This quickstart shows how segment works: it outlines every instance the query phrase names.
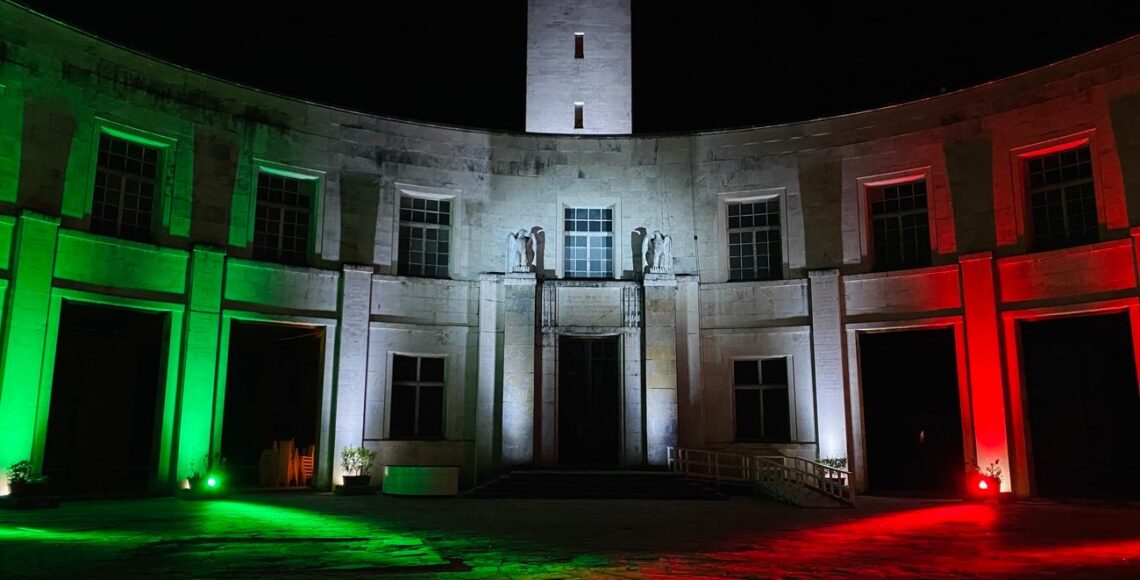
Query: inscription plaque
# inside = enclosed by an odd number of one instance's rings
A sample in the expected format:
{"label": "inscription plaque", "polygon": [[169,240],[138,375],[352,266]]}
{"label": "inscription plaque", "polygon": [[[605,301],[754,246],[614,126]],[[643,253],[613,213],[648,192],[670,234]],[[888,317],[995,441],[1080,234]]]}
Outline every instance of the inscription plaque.
{"label": "inscription plaque", "polygon": [[556,294],[557,322],[559,326],[594,326],[619,327],[623,325],[623,314],[621,288],[559,287]]}

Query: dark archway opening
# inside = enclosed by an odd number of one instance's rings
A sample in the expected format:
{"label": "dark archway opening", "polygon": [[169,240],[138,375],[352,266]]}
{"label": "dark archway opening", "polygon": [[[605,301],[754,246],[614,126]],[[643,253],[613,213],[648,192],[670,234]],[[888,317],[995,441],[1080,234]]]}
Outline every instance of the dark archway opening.
{"label": "dark archway opening", "polygon": [[157,487],[154,480],[158,456],[157,435],[160,424],[162,371],[165,365],[164,347],[167,343],[167,318],[164,314],[64,301],[61,310],[43,468],[54,492],[67,497],[107,497],[148,495]]}
{"label": "dark archway opening", "polygon": [[1030,430],[1032,467],[1036,495],[1047,497],[1140,497],[1140,401],[1128,314],[1120,314],[1070,317],[1021,323],[1020,329],[1027,412]]}
{"label": "dark archway opening", "polygon": [[614,469],[619,465],[621,408],[621,362],[619,336],[595,338],[561,337],[559,341],[558,362],[558,459],[560,466],[584,469]]}
{"label": "dark archway opening", "polygon": [[[278,484],[277,476],[262,471],[276,472],[285,462],[274,460],[268,467],[262,460],[263,452],[273,448],[275,442],[292,441],[299,454],[316,444],[318,436],[323,368],[325,328],[319,327],[233,321],[230,334],[221,448],[227,463],[227,476],[231,487],[257,487]],[[304,486],[305,481],[290,481],[285,485]]]}
{"label": "dark archway opening", "polygon": [[868,493],[909,495],[933,497],[959,497],[963,491],[964,473],[963,435],[956,358],[955,336],[952,329],[932,329],[859,334],[859,350],[865,433]]}

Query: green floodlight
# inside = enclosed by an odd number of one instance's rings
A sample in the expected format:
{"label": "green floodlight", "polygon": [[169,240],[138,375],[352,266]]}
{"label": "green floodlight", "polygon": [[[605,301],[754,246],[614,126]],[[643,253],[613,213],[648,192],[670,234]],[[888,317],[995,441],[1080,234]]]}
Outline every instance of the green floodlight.
{"label": "green floodlight", "polygon": [[216,488],[218,485],[218,481],[216,477],[212,476],[209,476],[206,482],[207,487],[212,488]]}

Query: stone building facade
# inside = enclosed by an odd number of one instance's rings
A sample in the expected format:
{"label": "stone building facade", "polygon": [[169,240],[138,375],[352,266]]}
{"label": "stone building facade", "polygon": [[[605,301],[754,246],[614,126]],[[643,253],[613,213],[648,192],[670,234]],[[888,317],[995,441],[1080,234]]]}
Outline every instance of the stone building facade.
{"label": "stone building facade", "polygon": [[[585,436],[578,444],[604,450],[603,468],[663,467],[670,446],[848,459],[857,490],[867,488],[867,450],[860,352],[861,336],[895,330],[942,329],[953,333],[964,460],[1008,466],[1003,486],[1024,497],[1037,490],[1019,331],[1026,322],[1087,314],[1124,313],[1134,350],[1140,342],[1140,37],[1017,76],[930,99],[848,115],[776,126],[648,137],[630,135],[628,3],[580,2],[584,8],[617,8],[624,20],[612,27],[534,20],[545,5],[532,1],[528,63],[557,71],[551,46],[563,44],[566,70],[574,65],[574,33],[585,31],[584,57],[620,55],[602,68],[623,78],[602,113],[586,105],[583,129],[573,128],[573,97],[534,79],[528,89],[528,134],[461,129],[378,117],[272,95],[208,77],[122,49],[11,4],[0,4],[0,450],[0,469],[20,459],[44,458],[61,310],[68,303],[106,304],[160,314],[166,322],[150,487],[159,491],[179,486],[196,458],[221,447],[231,327],[241,320],[322,329],[316,471],[319,488],[340,482],[339,449],[361,444],[379,453],[373,476],[383,477],[383,465],[458,465],[464,487],[520,466],[553,467],[573,464],[566,454],[573,424],[564,422],[575,361],[617,370],[611,411],[617,422],[600,443]],[[136,144],[153,170],[153,206],[142,236],[104,213],[101,146]],[[1035,196],[1037,161],[1058,154],[1072,155],[1088,188],[1067,194],[1059,242],[1048,237]],[[420,438],[397,391],[399,364],[441,359],[438,432]],[[734,395],[746,372],[780,377],[767,423],[780,437],[748,432],[738,407],[752,395]],[[303,219],[267,238],[259,190],[303,191]],[[656,231],[670,236],[669,263],[652,272],[642,243]],[[883,213],[885,201],[920,195],[926,200],[914,217]],[[523,272],[508,257],[508,236],[523,230],[527,237]],[[875,236],[888,217],[904,224],[889,242]],[[568,355],[582,347],[610,354]],[[626,37],[595,42],[615,30]]]}

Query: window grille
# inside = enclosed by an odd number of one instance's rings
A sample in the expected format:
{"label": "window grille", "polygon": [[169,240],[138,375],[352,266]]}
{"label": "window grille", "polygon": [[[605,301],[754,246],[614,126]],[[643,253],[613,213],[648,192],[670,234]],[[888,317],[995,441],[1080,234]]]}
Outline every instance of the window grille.
{"label": "window grille", "polygon": [[312,200],[315,181],[292,178],[265,172],[259,172],[258,179],[253,242],[254,258],[264,260],[296,265],[303,265],[309,262]]}
{"label": "window grille", "polygon": [[400,201],[400,218],[398,264],[398,273],[402,275],[445,278],[449,276],[449,263],[452,217],[452,201],[409,196],[401,196]]}
{"label": "window grille", "polygon": [[782,275],[782,255],[779,204],[778,197],[769,200],[732,203],[727,204],[728,231],[729,280],[767,280],[780,279]]}
{"label": "window grille", "polygon": [[1039,250],[1059,248],[1095,242],[1099,240],[1093,172],[1089,145],[1028,158],[1025,162],[1026,185],[1032,220],[1032,247]]}
{"label": "window grille", "polygon": [[769,358],[757,360],[733,360],[733,385],[735,401],[736,440],[743,441],[790,442],[790,413],[788,387],[788,367],[786,358]]}
{"label": "window grille", "polygon": [[420,357],[393,355],[391,408],[389,438],[394,439],[442,439],[444,434],[444,357]]}
{"label": "window grille", "polygon": [[159,149],[103,134],[100,135],[90,224],[92,232],[145,242],[151,239],[156,191],[158,190],[160,153]]}
{"label": "window grille", "polygon": [[925,179],[867,189],[867,196],[872,225],[873,257],[876,270],[888,270],[927,266],[931,264],[931,242],[929,230],[927,189]]}
{"label": "window grille", "polygon": [[612,278],[614,269],[613,250],[613,208],[564,208],[564,246],[563,275],[568,278]]}

